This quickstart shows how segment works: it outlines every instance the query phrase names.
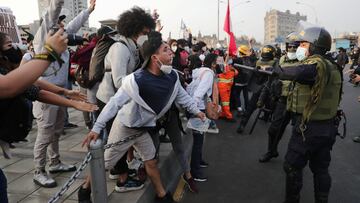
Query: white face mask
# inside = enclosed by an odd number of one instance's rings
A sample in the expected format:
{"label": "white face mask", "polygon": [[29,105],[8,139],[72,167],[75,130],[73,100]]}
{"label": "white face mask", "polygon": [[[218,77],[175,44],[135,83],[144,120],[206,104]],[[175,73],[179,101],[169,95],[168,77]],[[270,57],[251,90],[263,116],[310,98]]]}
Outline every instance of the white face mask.
{"label": "white face mask", "polygon": [[207,47],[205,45],[203,48],[202,46],[202,51],[205,52],[207,51]]}
{"label": "white face mask", "polygon": [[140,47],[142,46],[144,42],[148,40],[148,36],[146,35],[142,35],[138,37],[136,42],[139,48]]}
{"label": "white face mask", "polygon": [[199,54],[199,59],[203,62],[205,60],[205,56],[206,55],[202,54],[200,56]]}
{"label": "white face mask", "polygon": [[307,49],[302,47],[298,47],[296,53],[296,58],[300,61],[302,61],[307,58],[306,54],[308,50]]}
{"label": "white face mask", "polygon": [[296,53],[297,52],[287,52],[287,56],[289,60],[295,60],[297,58]]}
{"label": "white face mask", "polygon": [[158,58],[158,60],[160,64],[160,70],[165,74],[170,74],[173,68],[172,65],[164,65]]}
{"label": "white face mask", "polygon": [[171,48],[174,53],[177,51],[177,46],[172,46]]}
{"label": "white face mask", "polygon": [[184,49],[186,51],[190,53],[190,49],[189,46],[185,46]]}

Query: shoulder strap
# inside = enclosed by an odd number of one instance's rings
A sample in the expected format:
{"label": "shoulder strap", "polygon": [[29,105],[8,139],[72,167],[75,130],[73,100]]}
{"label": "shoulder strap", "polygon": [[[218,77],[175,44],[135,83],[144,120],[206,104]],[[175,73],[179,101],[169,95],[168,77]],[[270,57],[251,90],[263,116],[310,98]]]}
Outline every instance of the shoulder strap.
{"label": "shoulder strap", "polygon": [[[111,74],[112,85],[115,92],[119,89],[117,88],[116,87],[113,79],[113,75]],[[128,48],[128,46],[125,41],[121,40],[118,40],[120,41],[116,41],[124,45]],[[111,72],[111,69],[109,69],[109,72]]]}

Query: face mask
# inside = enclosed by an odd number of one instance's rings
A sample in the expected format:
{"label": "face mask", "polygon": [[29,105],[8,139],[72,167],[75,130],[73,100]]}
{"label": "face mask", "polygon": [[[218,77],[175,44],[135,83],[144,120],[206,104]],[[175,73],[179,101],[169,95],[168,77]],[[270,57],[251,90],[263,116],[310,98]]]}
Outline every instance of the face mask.
{"label": "face mask", "polygon": [[228,65],[232,65],[233,64],[233,60],[231,59],[229,59],[227,63]]}
{"label": "face mask", "polygon": [[148,36],[146,35],[142,35],[138,37],[136,42],[139,47],[141,47],[142,46],[144,42],[148,40]]}
{"label": "face mask", "polygon": [[297,52],[288,52],[287,55],[288,59],[291,60],[295,60],[297,58],[296,53]]}
{"label": "face mask", "polygon": [[307,53],[307,49],[302,47],[298,47],[296,53],[296,58],[300,61],[302,61],[307,58],[306,53]]}
{"label": "face mask", "polygon": [[199,55],[199,59],[202,61],[206,60],[205,59],[205,55],[204,54],[200,54],[202,55]]}
{"label": "face mask", "polygon": [[3,51],[3,54],[11,63],[16,64],[20,63],[22,59],[22,54],[21,50],[17,48],[11,47],[10,49]]}
{"label": "face mask", "polygon": [[172,70],[172,65],[164,65],[158,58],[158,60],[160,64],[160,70],[165,74],[170,74]]}
{"label": "face mask", "polygon": [[185,46],[184,49],[186,51],[190,53],[190,49],[189,46]]}
{"label": "face mask", "polygon": [[177,46],[172,46],[171,48],[174,53],[177,51]]}
{"label": "face mask", "polygon": [[207,49],[207,47],[205,45],[203,48],[202,46],[202,51],[204,51],[204,53]]}

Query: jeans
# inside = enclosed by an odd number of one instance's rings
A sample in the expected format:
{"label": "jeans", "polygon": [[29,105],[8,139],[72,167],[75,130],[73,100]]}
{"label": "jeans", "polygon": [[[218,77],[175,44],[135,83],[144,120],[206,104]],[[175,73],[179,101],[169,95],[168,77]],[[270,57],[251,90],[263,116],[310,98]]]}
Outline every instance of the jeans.
{"label": "jeans", "polygon": [[2,170],[0,168],[0,203],[8,203],[7,192],[7,180]]}
{"label": "jeans", "polygon": [[202,175],[201,171],[200,164],[202,160],[202,151],[204,139],[204,133],[201,133],[198,131],[193,130],[192,132],[193,136],[193,144],[191,158],[191,173],[193,177],[198,177]]}

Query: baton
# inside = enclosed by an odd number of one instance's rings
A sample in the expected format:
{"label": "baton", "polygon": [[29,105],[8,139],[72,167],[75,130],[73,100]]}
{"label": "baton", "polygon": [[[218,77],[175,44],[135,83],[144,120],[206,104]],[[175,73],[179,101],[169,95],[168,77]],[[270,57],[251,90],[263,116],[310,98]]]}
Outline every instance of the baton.
{"label": "baton", "polygon": [[254,67],[237,64],[234,64],[234,66],[242,69],[248,70],[253,72],[257,72],[268,75],[273,75],[273,72],[272,71],[268,71],[260,69],[258,69]]}

